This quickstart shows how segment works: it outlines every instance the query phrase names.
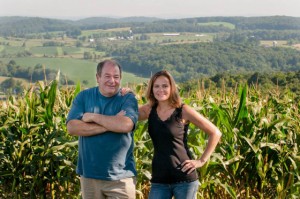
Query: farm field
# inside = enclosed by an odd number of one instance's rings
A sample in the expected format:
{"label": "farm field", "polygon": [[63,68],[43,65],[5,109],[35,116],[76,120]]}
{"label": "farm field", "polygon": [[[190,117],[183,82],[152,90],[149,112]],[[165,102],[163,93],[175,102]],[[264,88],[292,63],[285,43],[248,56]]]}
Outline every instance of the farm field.
{"label": "farm field", "polygon": [[94,34],[104,33],[111,32],[115,32],[128,31],[132,28],[128,27],[123,27],[125,28],[121,28],[105,29],[107,30],[102,29],[88,30],[84,30],[82,31],[80,36],[92,36]]}
{"label": "farm field", "polygon": [[[67,58],[39,58],[25,57],[23,58],[13,58],[17,64],[21,65],[24,67],[30,67],[34,68],[35,65],[40,64],[45,65],[45,68],[54,69],[59,70],[70,79],[76,82],[81,82],[86,79],[88,82],[86,86],[90,87],[96,85],[96,80],[95,78],[97,62],[87,60]],[[123,72],[122,85],[128,85],[128,83],[139,83],[147,81],[147,78],[138,77],[131,73]],[[9,58],[0,58],[0,61],[7,63],[12,59]]]}
{"label": "farm field", "polygon": [[[167,43],[171,44],[178,43],[186,43],[205,42],[210,42],[213,40],[214,34],[210,34],[204,33],[206,34],[198,33],[147,33],[149,34],[145,34],[149,37],[149,39],[144,41],[140,41],[140,42],[151,43]],[[137,38],[141,36],[141,34],[137,34],[135,37]]]}
{"label": "farm field", "polygon": [[[58,34],[52,33],[53,37],[52,39],[29,39],[9,37],[6,38],[0,37],[0,42],[6,45],[0,45],[0,61],[3,63],[7,63],[11,60],[16,61],[17,65],[24,67],[32,67],[32,68],[38,64],[42,64],[46,68],[58,70],[59,69],[62,73],[75,82],[81,82],[85,80],[87,82],[86,86],[90,87],[96,85],[96,81],[93,79],[97,62],[105,58],[105,52],[97,51],[89,46],[94,44],[88,41],[82,42],[82,46],[76,47],[76,40],[68,37],[59,37],[60,32],[56,33]],[[188,43],[212,41],[214,34],[208,34],[182,33],[177,36],[171,36],[155,33],[151,34],[147,34],[150,39],[141,42],[154,43],[160,43],[164,44],[171,43]],[[114,28],[116,29],[100,30],[102,29],[82,31],[81,36],[93,37],[94,34],[105,33],[111,34],[110,33],[130,30],[130,28]],[[131,73],[124,72],[122,83],[124,85],[146,82],[147,78],[138,77]],[[128,45],[131,41],[119,39],[114,40],[107,40],[103,42],[103,45],[108,45],[121,46]],[[54,42],[62,44],[62,46],[42,46],[46,42]],[[85,52],[91,53],[96,59],[83,59]],[[22,56],[27,53],[31,53],[31,55]],[[139,37],[138,33],[135,37]],[[127,71],[125,67],[123,71]]]}
{"label": "farm field", "polygon": [[287,42],[286,40],[275,40],[277,41],[271,40],[273,41],[269,40],[264,40],[260,41],[260,44],[264,46],[272,47],[274,44],[275,41],[275,45],[278,46],[284,47],[284,46],[288,47]]}
{"label": "farm field", "polygon": [[[202,167],[198,169],[200,187],[197,192],[197,199],[224,198],[299,198],[299,132],[299,106],[291,95],[275,92],[267,96],[261,95],[261,91],[253,88],[241,87],[239,92],[224,92],[220,90],[194,90],[194,92],[206,94],[200,97],[184,95],[183,102],[190,105],[217,125],[223,134],[220,142],[208,162]],[[42,86],[34,92],[19,98],[11,98],[7,101],[0,101],[1,126],[0,141],[2,148],[3,160],[0,166],[3,175],[0,182],[0,198],[29,198],[29,196],[46,196],[43,198],[80,198],[80,186],[79,179],[75,172],[78,151],[77,144],[77,137],[69,135],[66,131],[66,119],[72,100],[80,89],[58,88],[54,81],[46,87]],[[146,199],[149,192],[149,181],[151,177],[151,162],[153,155],[153,146],[147,130],[147,123],[138,121],[134,135],[135,145],[134,152],[137,170],[137,199]],[[207,136],[192,124],[188,134],[188,147],[194,157],[200,157],[206,145]],[[141,98],[144,94],[145,86],[134,89],[140,105],[144,103]]]}

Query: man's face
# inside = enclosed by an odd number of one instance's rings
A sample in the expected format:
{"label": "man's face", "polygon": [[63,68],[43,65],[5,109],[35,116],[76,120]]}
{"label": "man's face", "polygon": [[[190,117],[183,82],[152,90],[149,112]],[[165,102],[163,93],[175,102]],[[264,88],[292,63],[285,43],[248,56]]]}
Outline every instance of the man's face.
{"label": "man's face", "polygon": [[121,78],[119,67],[109,62],[108,62],[106,63],[105,63],[102,69],[101,75],[99,74],[96,75],[97,80],[99,88],[101,94],[107,97],[110,97],[114,95],[118,92],[120,84]]}

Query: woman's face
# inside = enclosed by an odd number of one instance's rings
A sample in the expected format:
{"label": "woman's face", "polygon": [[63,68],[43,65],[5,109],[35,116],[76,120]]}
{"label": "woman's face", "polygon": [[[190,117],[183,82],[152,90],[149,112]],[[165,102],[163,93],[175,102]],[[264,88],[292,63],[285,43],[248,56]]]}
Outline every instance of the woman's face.
{"label": "woman's face", "polygon": [[155,99],[159,102],[163,101],[167,101],[169,99],[171,90],[171,86],[169,81],[167,77],[163,76],[160,76],[154,81],[153,86],[153,92]]}

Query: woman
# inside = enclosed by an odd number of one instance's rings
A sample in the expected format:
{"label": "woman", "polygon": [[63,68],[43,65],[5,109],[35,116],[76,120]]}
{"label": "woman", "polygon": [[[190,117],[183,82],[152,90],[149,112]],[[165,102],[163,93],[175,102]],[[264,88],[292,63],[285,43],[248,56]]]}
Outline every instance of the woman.
{"label": "woman", "polygon": [[[173,77],[166,71],[159,71],[150,80],[146,95],[149,103],[139,108],[139,120],[144,120],[148,119],[148,130],[154,146],[154,157],[152,161],[152,170],[151,189],[149,195],[149,199],[170,199],[174,196],[175,199],[194,199],[198,189],[198,177],[195,169],[203,166],[212,154],[221,136],[221,134],[217,127],[204,117],[187,105],[182,104]],[[189,123],[192,123],[209,135],[207,147],[199,160],[193,160],[191,154],[188,149],[187,142],[187,134]]]}

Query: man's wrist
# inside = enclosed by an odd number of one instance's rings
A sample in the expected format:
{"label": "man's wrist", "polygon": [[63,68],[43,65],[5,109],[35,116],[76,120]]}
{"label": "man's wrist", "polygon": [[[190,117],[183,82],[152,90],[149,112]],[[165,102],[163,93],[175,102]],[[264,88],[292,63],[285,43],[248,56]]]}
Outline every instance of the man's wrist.
{"label": "man's wrist", "polygon": [[104,115],[100,114],[94,114],[93,117],[93,121],[94,121],[98,124],[102,126],[103,126],[101,122],[102,120],[102,116]]}

